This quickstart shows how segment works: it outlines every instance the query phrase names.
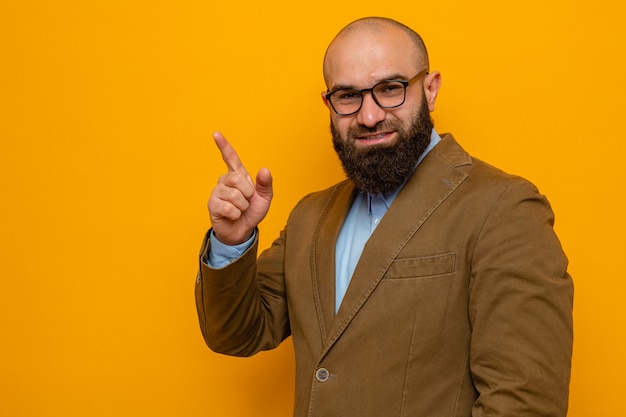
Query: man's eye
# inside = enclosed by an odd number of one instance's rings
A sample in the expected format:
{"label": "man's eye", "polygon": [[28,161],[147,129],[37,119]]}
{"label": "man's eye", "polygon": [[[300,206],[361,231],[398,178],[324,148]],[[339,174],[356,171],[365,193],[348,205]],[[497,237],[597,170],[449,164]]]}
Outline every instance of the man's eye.
{"label": "man's eye", "polygon": [[388,83],[380,85],[377,89],[377,93],[380,94],[387,95],[391,95],[398,94],[402,92],[404,86],[400,83]]}
{"label": "man's eye", "polygon": [[348,101],[357,100],[360,98],[360,94],[358,91],[352,90],[340,90],[333,94],[336,100],[343,101]]}

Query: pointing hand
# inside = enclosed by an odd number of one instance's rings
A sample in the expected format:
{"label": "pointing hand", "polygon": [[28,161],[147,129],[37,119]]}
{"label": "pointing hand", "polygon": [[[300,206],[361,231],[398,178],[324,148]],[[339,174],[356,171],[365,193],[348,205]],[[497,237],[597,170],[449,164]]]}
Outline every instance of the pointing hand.
{"label": "pointing hand", "polygon": [[255,184],[245,168],[235,150],[221,133],[214,133],[213,137],[229,172],[220,177],[217,185],[213,190],[208,203],[208,207],[215,237],[225,244],[232,245],[241,243],[249,239],[252,235],[254,230],[267,214],[273,194],[272,185],[272,179],[269,169],[263,168],[258,172]]}

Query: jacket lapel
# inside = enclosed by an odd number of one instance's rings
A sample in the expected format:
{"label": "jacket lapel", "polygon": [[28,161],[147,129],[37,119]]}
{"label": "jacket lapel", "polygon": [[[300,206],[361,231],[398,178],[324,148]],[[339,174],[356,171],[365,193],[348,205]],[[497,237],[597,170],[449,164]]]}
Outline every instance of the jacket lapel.
{"label": "jacket lapel", "polygon": [[354,185],[347,180],[338,185],[321,215],[313,236],[312,259],[312,274],[314,299],[320,330],[324,340],[328,339],[327,330],[335,318],[335,243],[355,196]]}
{"label": "jacket lapel", "polygon": [[[335,282],[334,257],[335,245],[328,245],[332,251],[332,263],[329,255],[316,259],[317,269],[326,271],[321,278],[325,282],[319,282],[320,298],[325,323],[332,323],[330,327],[326,326],[324,333],[327,337],[324,344],[326,352],[339,337],[370,296],[398,254],[429,217],[439,206],[467,177],[466,172],[456,169],[460,165],[471,164],[471,158],[455,141],[451,135],[444,135],[441,142],[427,155],[398,195],[366,244],[337,315],[334,316],[333,306]],[[336,219],[327,223],[328,229],[321,227],[319,242],[335,242],[348,209],[339,207],[331,207],[343,214],[338,225]],[[345,197],[336,200],[337,205],[352,201]]]}

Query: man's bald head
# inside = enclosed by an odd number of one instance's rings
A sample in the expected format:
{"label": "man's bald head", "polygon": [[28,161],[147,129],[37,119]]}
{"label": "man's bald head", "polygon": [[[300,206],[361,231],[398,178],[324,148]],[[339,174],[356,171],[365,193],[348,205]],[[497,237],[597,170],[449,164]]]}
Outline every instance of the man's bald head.
{"label": "man's bald head", "polygon": [[429,68],[429,60],[426,47],[420,35],[412,29],[405,25],[392,19],[381,17],[365,17],[357,20],[349,24],[338,33],[328,47],[324,59],[324,64],[323,68],[325,81],[328,83],[327,60],[332,58],[332,50],[335,45],[343,40],[353,36],[358,36],[363,33],[367,32],[372,33],[382,32],[390,30],[398,30],[405,34],[413,48],[413,52],[416,60],[415,65],[418,68]]}

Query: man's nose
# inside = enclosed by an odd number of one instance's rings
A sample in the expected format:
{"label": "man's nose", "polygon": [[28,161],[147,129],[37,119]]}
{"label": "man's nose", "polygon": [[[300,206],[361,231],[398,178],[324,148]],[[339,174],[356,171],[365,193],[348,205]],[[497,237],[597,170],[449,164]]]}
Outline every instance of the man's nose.
{"label": "man's nose", "polygon": [[374,126],[381,121],[385,119],[386,114],[384,109],[379,106],[374,99],[371,92],[363,93],[363,99],[362,105],[357,115],[357,122],[362,125],[369,127],[373,127]]}

